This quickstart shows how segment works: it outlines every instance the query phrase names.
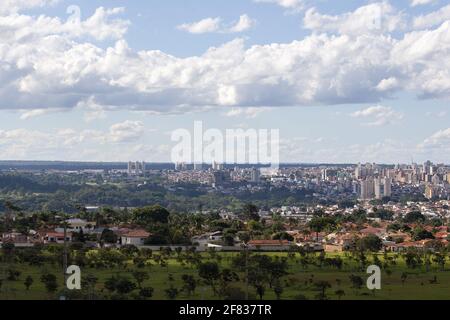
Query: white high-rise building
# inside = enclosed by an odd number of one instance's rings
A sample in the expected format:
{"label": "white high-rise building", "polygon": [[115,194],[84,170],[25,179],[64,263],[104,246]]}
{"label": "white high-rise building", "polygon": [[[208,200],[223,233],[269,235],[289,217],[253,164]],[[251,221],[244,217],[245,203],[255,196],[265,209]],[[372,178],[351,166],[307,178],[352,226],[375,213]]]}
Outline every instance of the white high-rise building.
{"label": "white high-rise building", "polygon": [[199,163],[194,163],[193,169],[195,170],[193,171],[202,171],[203,169],[203,164]]}
{"label": "white high-rise building", "polygon": [[374,198],[375,196],[375,190],[374,186],[375,186],[373,178],[370,177],[366,179],[361,181],[361,190],[360,199],[363,200],[369,200]]}
{"label": "white high-rise building", "polygon": [[224,165],[216,162],[217,161],[213,161],[212,165],[212,169],[215,171],[219,171],[224,169]]}
{"label": "white high-rise building", "polygon": [[140,175],[145,173],[146,167],[146,163],[144,162],[130,162],[132,161],[128,162],[128,174],[133,175]]}
{"label": "white high-rise building", "polygon": [[251,182],[254,183],[259,183],[260,181],[260,170],[256,168],[252,168],[251,175]]}
{"label": "white high-rise building", "polygon": [[376,178],[374,181],[374,185],[375,197],[377,199],[382,199],[384,195],[384,187],[381,182],[381,180],[380,178]]}

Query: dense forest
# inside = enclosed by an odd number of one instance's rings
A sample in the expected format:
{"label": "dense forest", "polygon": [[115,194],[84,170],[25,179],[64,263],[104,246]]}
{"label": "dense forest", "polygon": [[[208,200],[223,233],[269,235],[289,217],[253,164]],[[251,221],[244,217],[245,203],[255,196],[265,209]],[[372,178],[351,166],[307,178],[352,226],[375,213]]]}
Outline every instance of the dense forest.
{"label": "dense forest", "polygon": [[[179,184],[175,190],[166,188],[155,178],[154,182],[151,178],[144,184],[126,183],[108,184],[100,183],[102,179],[100,175],[97,179],[99,183],[91,183],[87,176],[79,175],[68,175],[46,174],[39,175],[22,173],[0,174],[0,197],[4,200],[13,200],[20,208],[30,211],[48,211],[52,212],[61,211],[69,213],[74,213],[78,211],[80,206],[102,206],[128,208],[140,207],[150,205],[159,204],[177,212],[190,212],[203,209],[212,209],[227,208],[231,210],[242,207],[243,203],[251,201],[263,208],[269,208],[274,206],[293,205],[307,201],[306,196],[312,192],[298,190],[293,192],[286,188],[275,188],[269,193],[263,191],[257,192],[243,192],[227,195],[217,192],[212,193],[200,190],[191,185]],[[0,211],[4,211],[1,204]]]}

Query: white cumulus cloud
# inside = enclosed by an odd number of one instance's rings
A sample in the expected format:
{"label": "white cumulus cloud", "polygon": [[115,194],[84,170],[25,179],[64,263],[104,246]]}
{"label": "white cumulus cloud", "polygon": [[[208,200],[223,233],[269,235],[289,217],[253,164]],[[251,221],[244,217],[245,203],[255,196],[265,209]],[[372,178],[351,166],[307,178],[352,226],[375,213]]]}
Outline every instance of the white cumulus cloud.
{"label": "white cumulus cloud", "polygon": [[206,18],[196,22],[190,23],[185,23],[178,26],[177,25],[177,29],[188,32],[193,34],[216,33],[240,33],[246,31],[250,29],[257,23],[246,14],[241,15],[238,21],[228,25],[223,23],[223,19],[219,17],[213,18]]}
{"label": "white cumulus cloud", "polygon": [[361,124],[368,126],[383,126],[389,124],[393,124],[403,119],[404,115],[402,113],[394,111],[391,107],[387,107],[378,105],[379,106],[374,106],[361,110],[355,112],[351,114],[351,117],[361,119],[367,122]]}
{"label": "white cumulus cloud", "polygon": [[448,20],[450,20],[450,4],[448,5],[443,7],[438,10],[425,15],[422,15],[414,18],[413,23],[413,27],[416,29],[423,29],[433,27],[437,25],[439,25]]}

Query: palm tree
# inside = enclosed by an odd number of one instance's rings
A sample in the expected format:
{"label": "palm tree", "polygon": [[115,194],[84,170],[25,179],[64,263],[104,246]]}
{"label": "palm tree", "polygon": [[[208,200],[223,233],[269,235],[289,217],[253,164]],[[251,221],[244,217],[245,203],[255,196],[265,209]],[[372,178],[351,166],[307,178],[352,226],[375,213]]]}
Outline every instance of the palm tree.
{"label": "palm tree", "polygon": [[319,281],[315,283],[315,285],[318,290],[320,290],[320,295],[319,293],[318,297],[320,300],[325,300],[327,299],[326,292],[327,289],[332,287],[330,283],[326,281]]}

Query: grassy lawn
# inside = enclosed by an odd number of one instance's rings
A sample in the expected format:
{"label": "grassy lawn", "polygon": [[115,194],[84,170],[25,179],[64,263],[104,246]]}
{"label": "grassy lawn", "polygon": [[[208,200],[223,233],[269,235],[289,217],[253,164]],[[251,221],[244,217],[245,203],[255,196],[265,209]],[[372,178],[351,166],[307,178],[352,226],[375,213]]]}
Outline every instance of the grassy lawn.
{"label": "grassy lawn", "polygon": [[[313,283],[319,281],[328,281],[332,287],[326,291],[328,298],[334,300],[339,298],[334,292],[341,289],[346,294],[341,297],[342,300],[401,299],[399,300],[412,299],[426,300],[431,299],[450,299],[450,270],[440,271],[434,264],[428,273],[424,267],[415,269],[408,269],[401,257],[397,259],[397,265],[390,267],[392,274],[382,273],[382,289],[373,293],[364,286],[359,290],[352,289],[349,274],[360,275],[366,281],[369,275],[357,271],[356,262],[340,254],[344,261],[342,271],[328,267],[320,268],[310,265],[306,270],[301,267],[297,257],[289,261],[290,269],[289,274],[282,279],[284,290],[281,299],[294,299],[300,294],[312,300],[318,292]],[[63,281],[62,269],[54,266],[32,267],[25,265],[13,265],[21,274],[18,281],[3,281],[0,293],[0,299],[38,300],[55,298],[53,294],[49,296],[40,280],[42,273],[50,272],[58,276],[59,289],[62,289]],[[174,258],[168,260],[167,268],[154,264],[150,267],[146,267],[140,270],[148,271],[150,279],[144,282],[143,286],[154,287],[153,300],[167,299],[164,291],[171,286],[181,289],[182,285],[182,274],[194,275],[198,279],[198,273],[195,268],[182,265]],[[127,275],[132,279],[131,272],[134,268],[131,261],[126,269],[102,269],[82,268],[82,275],[93,274],[99,279],[96,289],[101,292],[105,280],[116,274]],[[207,300],[216,299],[211,288],[203,284],[199,284],[194,295],[190,297],[183,293],[179,294],[178,299],[188,299]],[[237,253],[220,253],[222,269],[231,265],[231,258]],[[25,289],[24,280],[29,275],[33,276],[34,282],[29,291]],[[276,298],[273,290],[267,287],[264,298],[269,300]],[[3,273],[7,266],[0,264],[0,279],[4,278]],[[405,271],[409,275],[403,285],[401,276]],[[245,289],[244,281],[231,284]],[[265,253],[271,255],[287,256],[287,253]],[[437,283],[431,285],[430,281],[437,277]],[[204,260],[209,259],[209,255],[204,253]],[[169,274],[172,275],[173,280],[169,281]],[[250,286],[250,291],[254,294],[254,289]],[[330,257],[338,254],[326,254]],[[378,258],[383,261],[383,255]],[[241,274],[241,279],[246,278]]]}

